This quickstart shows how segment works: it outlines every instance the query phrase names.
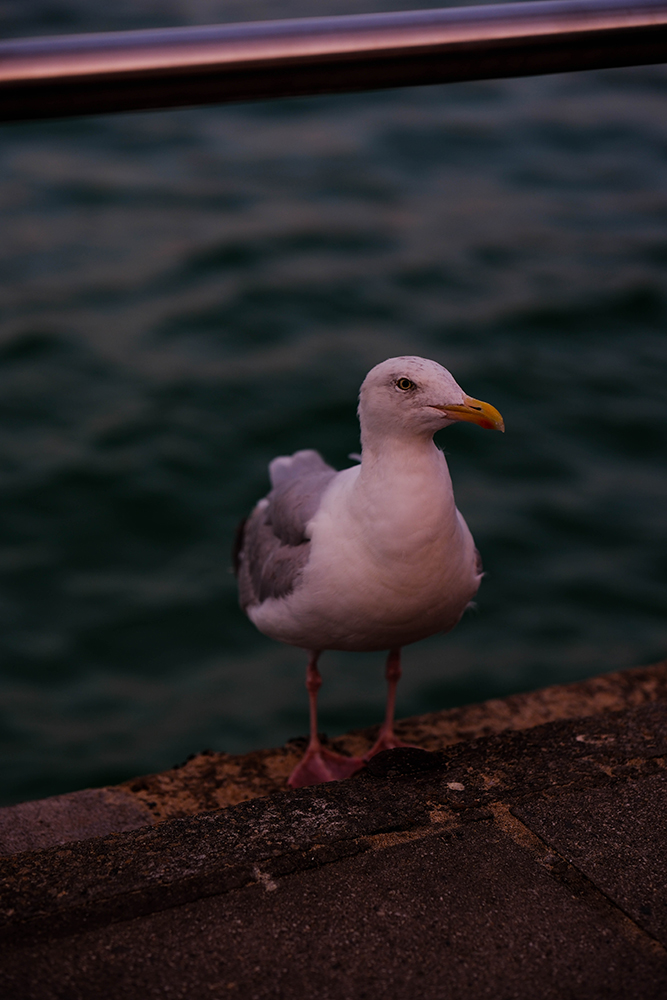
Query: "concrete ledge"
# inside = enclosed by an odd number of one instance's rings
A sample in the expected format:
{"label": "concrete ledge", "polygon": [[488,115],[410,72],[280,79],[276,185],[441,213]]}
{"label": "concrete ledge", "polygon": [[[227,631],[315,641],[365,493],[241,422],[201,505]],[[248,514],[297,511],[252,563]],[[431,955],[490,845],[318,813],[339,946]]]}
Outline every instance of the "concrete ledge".
{"label": "concrete ledge", "polygon": [[23,803],[0,810],[0,854],[11,854],[23,851],[36,851],[64,843],[136,829],[155,822],[151,812],[141,801],[130,796],[120,788],[87,789],[79,792]]}
{"label": "concrete ledge", "polygon": [[0,994],[13,1000],[199,998],[361,1000],[382,995],[390,1000],[449,1000],[563,998],[661,1000],[667,995],[667,827],[667,698],[655,698],[635,707],[486,736],[436,751],[394,750],[378,756],[365,771],[347,781],[259,797],[222,810],[166,821],[150,827],[0,859]]}
{"label": "concrete ledge", "polygon": [[[396,732],[402,739],[430,751],[441,750],[456,743],[506,731],[518,731],[561,719],[581,718],[667,699],[667,661],[655,665],[602,675],[577,683],[555,686],[449,710],[404,719],[397,723]],[[281,747],[238,756],[204,751],[177,768],[127,782],[117,787],[132,796],[150,811],[155,821],[192,815],[284,790],[288,776],[302,754],[306,741],[304,737]],[[342,753],[362,755],[375,743],[379,727],[369,727],[328,741],[330,746]]]}
{"label": "concrete ledge", "polygon": [[[305,740],[295,740],[285,746],[238,756],[204,751],[182,765],[161,773],[137,778],[114,787],[77,792],[0,809],[0,855],[48,848],[59,844],[101,836],[226,807],[284,790],[287,777],[301,754]],[[441,750],[456,743],[506,731],[518,731],[559,719],[581,718],[667,699],[667,662],[652,666],[608,674],[574,684],[557,686],[403,720],[397,724],[397,733],[405,740],[431,750]],[[329,743],[342,753],[363,754],[376,739],[377,727],[352,732]]]}

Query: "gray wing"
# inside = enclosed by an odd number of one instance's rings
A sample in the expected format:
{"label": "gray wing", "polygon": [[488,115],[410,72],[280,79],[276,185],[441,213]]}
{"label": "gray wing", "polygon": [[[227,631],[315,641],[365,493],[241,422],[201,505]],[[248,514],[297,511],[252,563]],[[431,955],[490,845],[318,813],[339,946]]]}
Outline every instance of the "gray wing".
{"label": "gray wing", "polygon": [[285,597],[293,591],[301,576],[309,557],[310,543],[305,534],[305,528],[319,507],[322,496],[336,473],[314,450],[296,452],[293,456],[274,459],[269,466],[272,490],[256,507],[245,523],[240,527],[235,550],[240,602],[243,609],[271,598]]}

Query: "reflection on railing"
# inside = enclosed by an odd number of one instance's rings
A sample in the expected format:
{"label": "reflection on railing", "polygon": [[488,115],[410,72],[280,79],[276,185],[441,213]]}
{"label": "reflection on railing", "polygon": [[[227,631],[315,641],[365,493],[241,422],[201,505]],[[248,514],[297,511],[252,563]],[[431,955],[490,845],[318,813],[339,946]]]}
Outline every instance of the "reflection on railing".
{"label": "reflection on railing", "polygon": [[552,0],[486,6],[180,28],[13,40],[0,43],[0,121],[181,106],[539,74],[667,61],[667,0]]}

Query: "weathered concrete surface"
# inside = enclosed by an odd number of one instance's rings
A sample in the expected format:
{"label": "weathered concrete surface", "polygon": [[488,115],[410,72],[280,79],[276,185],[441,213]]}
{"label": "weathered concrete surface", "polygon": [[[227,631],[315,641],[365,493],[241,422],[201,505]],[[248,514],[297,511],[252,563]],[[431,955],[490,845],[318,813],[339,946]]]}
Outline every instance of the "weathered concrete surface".
{"label": "weathered concrete surface", "polygon": [[[114,788],[83,791],[0,809],[0,854],[51,847],[68,841],[94,837],[225,807],[283,790],[288,776],[302,752],[305,741],[295,740],[283,747],[238,756],[206,751],[163,773],[137,778]],[[455,743],[510,730],[523,730],[553,720],[584,717],[667,699],[667,663],[604,675],[582,682],[549,688],[402,720],[397,725],[398,734],[407,742],[438,751]],[[362,755],[375,742],[377,727],[353,732],[330,742],[340,752]]]}
{"label": "weathered concrete surface", "polygon": [[46,998],[180,998],[194,1000],[207,997],[278,998],[282,1000],[376,1000],[479,1000],[483,998],[621,998],[664,1000],[667,977],[665,954],[588,899],[560,883],[491,822],[479,822],[462,829],[376,850],[331,866],[254,884],[237,891],[38,947],[27,947],[12,957],[16,972],[5,979],[8,996]]}
{"label": "weathered concrete surface", "polygon": [[640,926],[667,945],[667,772],[661,772],[642,781],[631,780],[620,786],[562,792],[552,797],[533,800],[515,808],[515,813],[535,832],[575,864],[579,870],[595,883]]}
{"label": "weathered concrete surface", "polygon": [[274,794],[214,812],[168,821],[135,831],[1,859],[0,994],[16,1000],[66,1000],[223,997],[342,1000],[443,1000],[578,998],[661,1000],[667,995],[667,924],[664,907],[667,781],[667,699],[657,699],[634,708],[488,736],[432,753],[397,749],[376,757],[369,769],[347,781]]}
{"label": "weathered concrete surface", "polygon": [[[667,661],[652,666],[602,675],[582,682],[552,687],[402,720],[396,724],[397,735],[406,742],[432,750],[440,750],[455,743],[510,730],[521,730],[561,719],[584,717],[608,711],[616,711],[667,698]],[[119,788],[141,801],[152,813],[156,821],[184,816],[227,806],[284,789],[288,777],[302,753],[306,741],[304,737],[281,747],[238,756],[207,751],[197,755],[180,767],[124,783]],[[339,752],[362,756],[377,740],[378,726],[349,733],[330,741],[330,745]]]}
{"label": "weathered concrete surface", "polygon": [[132,798],[119,788],[87,789],[70,795],[55,796],[0,809],[0,855],[43,849],[70,841],[102,836],[112,833],[133,830],[154,822],[151,812],[141,801]]}

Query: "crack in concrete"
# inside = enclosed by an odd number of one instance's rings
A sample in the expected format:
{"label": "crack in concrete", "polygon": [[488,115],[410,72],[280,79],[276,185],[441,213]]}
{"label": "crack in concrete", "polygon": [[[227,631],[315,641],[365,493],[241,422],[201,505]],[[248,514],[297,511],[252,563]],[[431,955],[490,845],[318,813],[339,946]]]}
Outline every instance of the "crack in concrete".
{"label": "crack in concrete", "polygon": [[518,845],[530,853],[535,861],[553,878],[571,891],[573,896],[586,900],[607,921],[611,921],[632,944],[644,947],[651,955],[667,958],[667,949],[655,938],[638,925],[622,908],[566,858],[560,854],[513,814],[510,806],[502,802],[496,802],[489,805],[497,827]]}

